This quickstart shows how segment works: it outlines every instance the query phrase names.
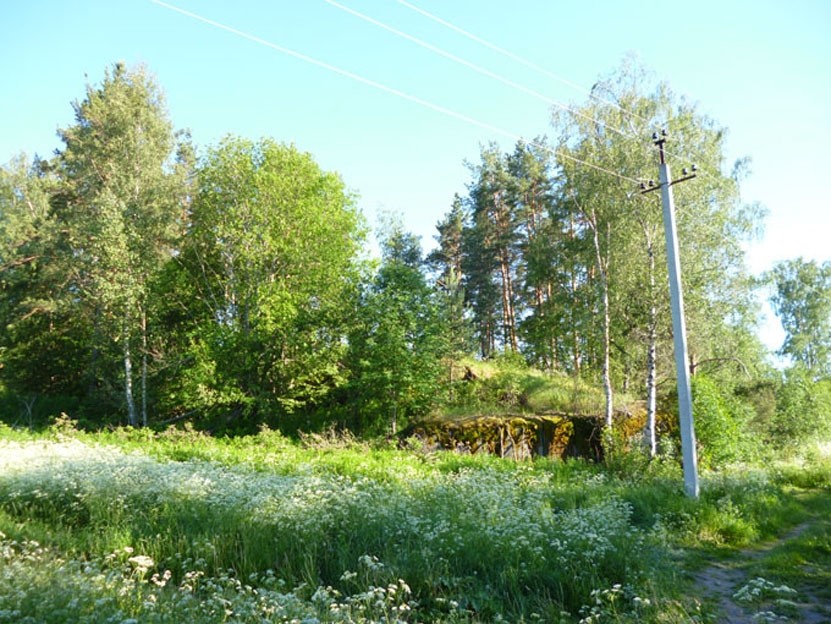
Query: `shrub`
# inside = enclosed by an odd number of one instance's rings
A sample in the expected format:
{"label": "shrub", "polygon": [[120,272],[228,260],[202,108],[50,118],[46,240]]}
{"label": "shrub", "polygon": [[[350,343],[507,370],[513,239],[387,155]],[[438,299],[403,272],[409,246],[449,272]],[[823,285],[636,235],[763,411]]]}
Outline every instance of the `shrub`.
{"label": "shrub", "polygon": [[753,417],[753,409],[735,396],[725,396],[714,382],[701,374],[692,379],[693,407],[696,437],[699,447],[699,459],[703,467],[715,467],[734,462],[746,460],[753,456],[756,446],[749,428]]}
{"label": "shrub", "polygon": [[785,380],[776,395],[776,412],[771,423],[769,433],[772,443],[779,448],[795,447],[813,439],[825,437],[831,434],[831,379],[816,380],[804,367],[796,366],[786,371]]}

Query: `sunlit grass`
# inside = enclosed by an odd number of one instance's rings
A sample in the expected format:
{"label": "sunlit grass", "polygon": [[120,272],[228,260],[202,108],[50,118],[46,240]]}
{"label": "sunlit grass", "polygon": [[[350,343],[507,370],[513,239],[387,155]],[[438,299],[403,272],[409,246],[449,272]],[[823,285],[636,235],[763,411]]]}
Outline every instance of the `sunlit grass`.
{"label": "sunlit grass", "polygon": [[[597,415],[604,413],[606,397],[596,384],[559,372],[545,372],[527,367],[518,363],[499,359],[494,361],[465,360],[458,364],[460,378],[464,370],[473,378],[456,384],[453,395],[442,409],[430,415],[430,419],[456,422],[473,417],[515,415],[521,413],[550,414]],[[619,393],[615,400],[616,408],[623,408],[632,402],[631,397]]]}
{"label": "sunlit grass", "polygon": [[795,529],[796,533],[772,548],[761,558],[753,562],[749,569],[752,575],[766,578],[798,588],[805,588],[826,602],[831,612],[831,489],[820,493],[806,493],[799,497],[804,511],[801,519],[810,519],[810,524],[798,524]]}
{"label": "sunlit grass", "polygon": [[[450,453],[409,452],[348,440],[320,437],[297,444],[269,430],[246,438],[216,439],[189,430],[159,434],[127,430],[92,435],[73,432],[66,422],[38,439],[20,434],[0,435],[0,528],[5,556],[0,567],[0,622],[18,622],[20,613],[31,609],[36,621],[224,621],[262,621],[265,613],[283,613],[267,621],[473,621],[687,621],[698,607],[684,595],[677,568],[683,548],[738,548],[768,538],[797,516],[789,489],[799,477],[781,469],[773,475],[744,467],[704,476],[701,500],[685,497],[674,462],[622,462],[612,471],[581,461],[538,460],[519,462]],[[52,585],[51,599],[36,605],[34,591]],[[139,575],[136,561],[152,563]]]}

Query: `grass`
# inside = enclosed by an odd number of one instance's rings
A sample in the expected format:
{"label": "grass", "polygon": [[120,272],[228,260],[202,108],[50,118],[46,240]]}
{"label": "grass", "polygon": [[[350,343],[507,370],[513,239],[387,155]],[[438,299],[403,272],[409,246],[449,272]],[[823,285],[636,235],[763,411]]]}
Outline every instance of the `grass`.
{"label": "grass", "polygon": [[[296,443],[270,431],[243,438],[216,439],[188,430],[156,434],[131,429],[84,435],[64,421],[39,437],[3,428],[0,434],[0,622],[174,622],[497,622],[688,622],[703,617],[677,565],[691,567],[713,553],[734,551],[771,538],[802,519],[827,517],[829,470],[821,457],[769,470],[743,468],[704,475],[701,500],[684,497],[678,467],[672,462],[619,461],[613,470],[580,461],[539,460],[516,463],[488,457],[402,451],[388,447],[319,437]],[[793,582],[825,583],[827,558],[815,568],[799,563],[819,548],[828,558],[828,524],[818,523],[782,552]]]}
{"label": "grass", "polygon": [[685,568],[695,572],[698,585],[707,599],[711,617],[727,618],[714,621],[731,621],[739,616],[761,622],[825,622],[831,619],[831,523],[831,490],[827,487],[809,491],[792,491],[788,506],[792,513],[780,516],[782,521],[774,535],[741,547],[721,545],[715,548],[710,544],[691,545],[685,552]]}
{"label": "grass", "polygon": [[831,493],[827,490],[800,493],[797,498],[803,509],[800,523],[796,525],[796,532],[774,546],[762,557],[753,560],[747,571],[751,576],[764,578],[794,588],[800,593],[813,595],[831,607]]}
{"label": "grass", "polygon": [[782,581],[794,586],[807,584],[830,605],[831,603],[831,519],[831,502],[826,498],[823,503],[825,517],[818,517],[815,525],[795,539],[776,549],[765,562],[764,576],[777,577]]}
{"label": "grass", "polygon": [[[605,405],[604,394],[596,385],[559,372],[546,373],[508,360],[485,361],[463,360],[459,365],[460,370],[469,370],[475,378],[456,386],[456,395],[442,411],[431,415],[430,420],[445,420],[453,422],[483,415],[489,416],[514,415],[521,413],[548,414],[599,415],[604,413]],[[623,394],[616,396],[616,407],[627,408],[632,402],[631,398]]]}

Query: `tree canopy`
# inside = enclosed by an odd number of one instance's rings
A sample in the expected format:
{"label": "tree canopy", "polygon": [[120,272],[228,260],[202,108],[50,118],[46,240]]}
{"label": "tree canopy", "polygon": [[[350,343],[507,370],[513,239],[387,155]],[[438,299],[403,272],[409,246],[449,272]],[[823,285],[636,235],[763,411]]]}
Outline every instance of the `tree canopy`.
{"label": "tree canopy", "polygon": [[228,137],[202,157],[194,174],[198,180],[178,263],[190,288],[183,292],[174,287],[170,294],[185,312],[191,365],[184,369],[181,391],[189,401],[251,413],[266,408],[286,412],[316,404],[328,391],[344,382],[340,363],[345,347],[345,335],[357,282],[357,257],[362,237],[361,220],[339,176],[321,170],[310,155],[268,139],[257,142]]}
{"label": "tree canopy", "polygon": [[[323,171],[310,154],[275,140],[231,136],[199,150],[170,121],[160,87],[146,69],[115,65],[73,105],[76,120],[58,133],[62,146],[51,159],[17,159],[0,169],[0,375],[2,396],[44,413],[69,412],[93,424],[154,425],[188,418],[211,428],[299,427],[332,424],[381,433],[473,396],[454,371],[478,359],[523,363],[551,379],[574,379],[574,389],[590,384],[603,389],[607,424],[622,409],[644,415],[650,450],[655,453],[659,410],[667,408],[674,366],[664,243],[656,194],[641,195],[634,181],[653,176],[658,157],[648,137],[659,126],[669,129],[671,153],[694,154],[701,174],[675,189],[692,372],[708,378],[697,383],[709,432],[753,422],[748,405],[774,430],[787,432],[796,405],[806,404],[804,373],[774,380],[757,337],[754,284],[744,265],[744,244],[762,228],[763,209],[741,202],[739,190],[745,164],[725,162],[725,129],[629,61],[594,86],[588,101],[553,116],[549,135],[518,142],[508,151],[494,143],[481,146],[466,189],[455,196],[437,227],[436,244],[426,255],[419,240],[395,221],[381,234],[381,260],[370,261],[365,252],[365,227],[354,196],[336,172]],[[831,347],[831,267],[797,259],[780,264],[767,275],[788,337],[781,350],[817,378],[828,376]],[[765,412],[773,401],[782,408],[777,419]],[[773,399],[759,399],[773,383]],[[733,448],[714,455],[733,458]],[[516,397],[509,388],[496,396]]]}
{"label": "tree canopy", "polygon": [[778,263],[767,275],[774,289],[771,301],[786,333],[785,340],[780,350],[780,354],[791,358],[815,374],[827,376],[831,373],[831,261],[821,263],[799,258]]}

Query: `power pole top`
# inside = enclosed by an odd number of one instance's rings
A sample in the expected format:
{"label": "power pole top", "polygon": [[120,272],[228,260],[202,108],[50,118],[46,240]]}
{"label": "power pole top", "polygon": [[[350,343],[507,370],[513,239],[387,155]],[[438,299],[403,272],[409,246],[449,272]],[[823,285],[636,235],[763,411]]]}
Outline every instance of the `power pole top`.
{"label": "power pole top", "polygon": [[[662,130],[660,134],[656,132],[652,135],[653,142],[659,149],[659,164],[668,166],[666,162],[665,151],[664,146],[668,137],[666,130]],[[670,186],[697,177],[697,166],[692,163],[690,171],[686,168],[682,168],[682,177],[678,179],[666,182]],[[640,184],[641,193],[644,194],[661,188],[661,184],[655,185],[654,180],[649,180]]]}
{"label": "power pole top", "polygon": [[667,139],[667,130],[662,130],[660,136],[657,132],[653,134],[653,142],[657,145],[659,149],[660,159],[660,164],[665,164],[665,158],[664,145]]}

